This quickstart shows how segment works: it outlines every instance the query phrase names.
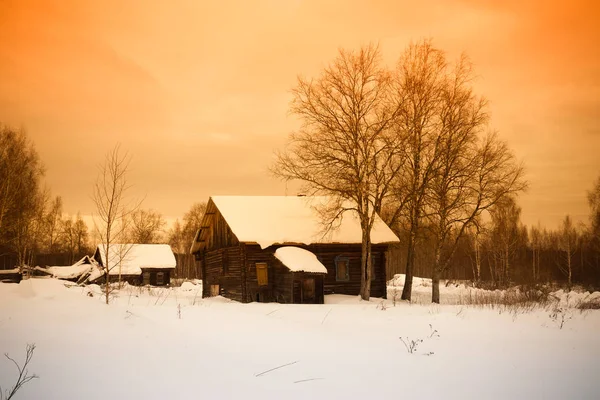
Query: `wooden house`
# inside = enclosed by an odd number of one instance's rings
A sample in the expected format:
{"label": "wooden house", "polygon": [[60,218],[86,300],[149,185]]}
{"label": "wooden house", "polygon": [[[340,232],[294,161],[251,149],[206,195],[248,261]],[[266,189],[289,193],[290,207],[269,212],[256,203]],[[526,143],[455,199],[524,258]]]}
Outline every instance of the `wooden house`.
{"label": "wooden house", "polygon": [[[359,295],[361,280],[361,243],[362,235],[359,221],[354,211],[345,211],[335,223],[333,229],[325,230],[321,210],[331,201],[326,197],[284,196],[214,196],[209,199],[200,229],[197,233],[191,251],[199,262],[203,281],[203,297],[219,295],[242,302],[323,303],[325,294]],[[389,243],[398,243],[398,238],[378,216],[371,234],[373,271],[371,289],[372,297],[386,297],[386,253]]]}
{"label": "wooden house", "polygon": [[171,275],[176,266],[176,260],[169,244],[113,244],[109,245],[108,260],[104,244],[99,244],[95,252],[93,258],[97,267],[91,269],[87,281],[101,283],[105,280],[106,265],[108,268],[110,281],[117,281],[120,276],[121,281],[125,281],[133,285],[143,285],[164,286],[170,284]]}

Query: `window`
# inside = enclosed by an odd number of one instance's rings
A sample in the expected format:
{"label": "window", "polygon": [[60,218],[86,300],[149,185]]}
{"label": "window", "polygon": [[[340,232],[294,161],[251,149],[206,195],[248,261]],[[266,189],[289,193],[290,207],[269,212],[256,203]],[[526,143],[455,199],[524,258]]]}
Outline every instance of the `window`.
{"label": "window", "polygon": [[349,281],[349,259],[345,257],[342,257],[338,256],[335,261],[336,267],[336,281]]}
{"label": "window", "polygon": [[142,276],[143,278],[143,285],[149,285],[150,283],[150,272],[146,271],[144,271]]}
{"label": "window", "polygon": [[164,272],[157,272],[156,275],[156,284],[157,286],[162,285],[164,285]]}
{"label": "window", "polygon": [[210,295],[211,297],[218,296],[220,293],[220,288],[218,284],[214,284],[210,285]]}
{"label": "window", "polygon": [[268,271],[267,264],[265,263],[256,263],[256,269],[258,285],[261,286],[267,286],[268,284]]}

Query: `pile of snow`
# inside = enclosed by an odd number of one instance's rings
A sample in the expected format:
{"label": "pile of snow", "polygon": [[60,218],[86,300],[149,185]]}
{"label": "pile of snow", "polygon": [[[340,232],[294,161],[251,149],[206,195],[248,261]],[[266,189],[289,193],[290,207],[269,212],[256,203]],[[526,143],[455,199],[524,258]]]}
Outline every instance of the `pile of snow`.
{"label": "pile of snow", "polygon": [[572,307],[577,307],[583,303],[592,302],[598,302],[600,305],[600,292],[596,291],[595,292],[583,291],[565,291],[562,289],[550,293],[550,296],[558,301],[558,305],[571,308]]}
{"label": "pile of snow", "polygon": [[201,289],[201,286],[200,286],[189,281],[185,281],[187,282],[183,282],[179,288],[182,291],[192,291]]}
{"label": "pile of snow", "polygon": [[322,273],[327,274],[327,268],[317,259],[316,255],[309,251],[298,247],[290,246],[278,248],[275,252],[275,257],[281,261],[290,271],[295,272]]}
{"label": "pile of snow", "polygon": [[79,264],[81,265],[65,266],[55,266],[47,267],[46,270],[54,277],[61,279],[74,279],[79,277],[85,273],[89,272],[94,266],[90,264]]}
{"label": "pile of snow", "polygon": [[[258,243],[263,249],[274,244],[295,243],[299,244],[324,243],[362,243],[362,233],[358,217],[353,209],[357,207],[354,203],[348,201],[342,206],[347,210],[342,213],[339,226],[335,227],[325,234],[322,217],[318,212],[331,203],[332,199],[326,196],[211,196],[212,200],[236,236],[241,242]],[[372,244],[400,242],[399,240],[387,225],[377,215],[371,234]],[[192,251],[196,250],[194,244]]]}

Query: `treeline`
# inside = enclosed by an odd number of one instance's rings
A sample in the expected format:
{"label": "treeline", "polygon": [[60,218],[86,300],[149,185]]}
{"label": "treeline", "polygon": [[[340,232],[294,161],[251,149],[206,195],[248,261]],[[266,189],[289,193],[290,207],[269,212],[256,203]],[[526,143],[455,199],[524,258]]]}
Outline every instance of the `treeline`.
{"label": "treeline", "polygon": [[0,125],[0,264],[1,268],[35,264],[41,256],[66,263],[70,263],[90,250],[88,228],[80,215],[70,216],[63,213],[63,204],[60,196],[52,197],[49,189],[43,185],[44,168],[34,145],[23,130],[16,130]]}
{"label": "treeline", "polygon": [[[33,143],[24,130],[18,130],[0,124],[0,269],[20,268],[37,266],[70,265],[85,255],[90,255],[94,252],[96,244],[103,242],[102,235],[103,226],[88,226],[80,214],[68,215],[63,211],[63,199],[59,196],[53,196],[43,181],[45,170]],[[206,205],[205,203],[197,203],[185,214],[182,221],[177,220],[172,228],[166,229],[166,222],[162,214],[154,210],[137,207],[128,210],[120,222],[121,235],[117,238],[124,243],[169,243],[177,258],[176,278],[198,278],[193,257],[188,254],[196,232],[200,225]]]}
{"label": "treeline", "polygon": [[[472,225],[458,242],[458,247],[443,278],[450,280],[470,280],[477,286],[491,288],[502,288],[516,284],[536,284],[559,283],[569,287],[573,285],[580,285],[592,290],[600,290],[600,178],[588,195],[591,216],[589,224],[575,224],[568,214],[557,229],[546,229],[540,225],[528,227],[520,222],[521,210],[512,196],[491,209],[488,221]],[[433,272],[436,240],[429,226],[425,225],[419,234],[415,262],[415,276],[430,277]],[[389,279],[395,274],[405,272],[406,258],[406,249],[402,246],[394,246],[390,253],[388,273]],[[409,233],[404,229],[396,227],[396,231],[404,243]]]}

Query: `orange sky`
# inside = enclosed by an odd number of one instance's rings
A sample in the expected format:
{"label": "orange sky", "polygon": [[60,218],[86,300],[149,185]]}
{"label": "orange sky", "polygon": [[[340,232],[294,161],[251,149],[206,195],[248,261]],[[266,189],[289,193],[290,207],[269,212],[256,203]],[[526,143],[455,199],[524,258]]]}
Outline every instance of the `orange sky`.
{"label": "orange sky", "polygon": [[491,101],[492,123],[526,163],[531,190],[520,198],[524,221],[554,227],[567,212],[579,220],[586,220],[588,211],[585,194],[600,172],[600,12],[594,2],[436,0],[415,1],[360,1],[276,0],[254,1],[130,1],[58,1],[0,0],[0,122],[25,127],[35,142],[47,169],[46,181],[54,193],[63,196],[66,212],[92,214],[91,192],[98,166],[107,151],[118,142],[133,154],[131,177],[136,197],[146,196],[144,207],[157,209],[168,217],[180,217],[193,203],[214,194],[285,194],[286,187],[266,174],[274,149],[280,147],[297,122],[287,114],[290,91],[298,74],[313,76],[334,57],[339,47],[355,48],[369,42],[379,42],[386,61],[392,64],[410,40],[430,37],[453,58],[465,50],[476,64],[478,90]]}

